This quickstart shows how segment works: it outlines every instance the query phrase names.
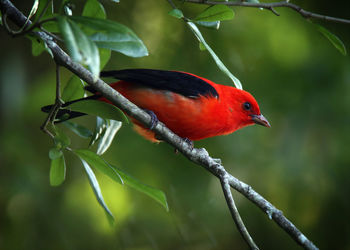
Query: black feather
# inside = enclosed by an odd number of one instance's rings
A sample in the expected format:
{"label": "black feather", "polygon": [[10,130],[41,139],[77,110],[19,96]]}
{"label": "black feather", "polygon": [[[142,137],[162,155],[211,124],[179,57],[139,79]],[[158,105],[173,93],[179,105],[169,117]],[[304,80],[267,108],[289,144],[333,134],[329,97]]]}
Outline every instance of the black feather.
{"label": "black feather", "polygon": [[195,76],[186,73],[174,71],[157,70],[149,69],[124,69],[126,70],[104,71],[100,73],[100,77],[112,77],[120,80],[124,80],[130,82],[135,83],[159,90],[166,90],[174,92],[190,98],[196,98],[202,96],[220,98],[215,88],[205,81]]}
{"label": "black feather", "polygon": [[[86,115],[85,113],[74,111],[72,111],[68,109],[59,109],[57,112],[56,117],[54,123],[59,123],[68,120],[78,117]],[[42,111],[46,113],[49,113],[53,107],[55,105],[49,105],[42,107],[41,110]]]}

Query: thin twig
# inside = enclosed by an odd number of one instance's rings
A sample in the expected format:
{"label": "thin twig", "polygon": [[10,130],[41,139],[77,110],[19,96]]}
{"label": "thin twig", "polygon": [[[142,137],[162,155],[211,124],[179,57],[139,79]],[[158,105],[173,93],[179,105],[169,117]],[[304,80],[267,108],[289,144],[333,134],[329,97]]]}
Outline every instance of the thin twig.
{"label": "thin twig", "polygon": [[47,2],[43,9],[43,10],[38,18],[34,23],[30,22],[30,17],[28,16],[25,23],[21,26],[21,28],[17,31],[12,30],[7,23],[7,16],[6,14],[2,16],[2,20],[7,31],[9,33],[13,36],[21,36],[29,33],[35,29],[36,28],[41,28],[41,26],[43,23],[51,21],[56,20],[56,18],[51,18],[44,20],[40,22],[41,18],[43,17],[47,10],[49,5],[53,0],[51,0]]}
{"label": "thin twig", "polygon": [[[44,122],[41,126],[40,128],[43,132],[47,134],[53,139],[55,137],[47,128],[47,126],[49,122],[50,114],[52,115],[51,112],[51,110],[49,114],[47,117]],[[53,109],[52,110],[53,112]]]}
{"label": "thin twig", "polygon": [[55,101],[58,102],[62,102],[61,99],[61,95],[60,86],[61,88],[60,79],[60,67],[58,63],[56,63],[56,97]]}
{"label": "thin twig", "polygon": [[47,117],[41,127],[40,127],[42,131],[46,133],[53,138],[54,137],[52,133],[47,129],[47,125],[51,122],[53,126],[54,125],[54,121],[58,111],[61,107],[63,103],[62,98],[61,100],[60,81],[60,67],[58,63],[56,63],[56,95],[55,102],[50,111]]}
{"label": "thin twig", "polygon": [[293,10],[297,12],[303,17],[307,19],[310,18],[319,19],[331,22],[335,22],[339,23],[350,24],[350,20],[346,19],[328,16],[315,13],[302,9],[301,7],[295,4],[285,1],[269,3],[254,3],[242,1],[218,1],[196,0],[182,0],[185,2],[193,3],[197,4],[214,5],[220,5],[237,6],[246,7],[261,8],[269,10],[271,10],[274,14],[279,15],[274,9],[275,8],[283,7],[292,9]]}
{"label": "thin twig", "polygon": [[19,32],[12,35],[15,36],[20,36],[25,35],[31,32],[35,29],[38,28],[43,31],[46,32],[42,27],[43,24],[51,21],[56,21],[56,19],[54,16],[53,18],[49,18],[33,24],[29,27],[26,29],[25,29],[21,32]]}
{"label": "thin twig", "polygon": [[280,16],[280,14],[272,7],[268,9],[272,12],[277,16]]}
{"label": "thin twig", "polygon": [[255,243],[244,224],[244,223],[235,204],[231,191],[227,176],[223,176],[225,177],[220,178],[220,180],[225,198],[233,218],[239,231],[246,242],[252,250],[259,250],[258,246]]}
{"label": "thin twig", "polygon": [[63,101],[61,98],[61,94],[60,87],[61,89],[60,76],[60,67],[58,63],[56,63],[56,95],[54,108],[55,108],[54,112],[50,120],[53,124],[56,117],[58,111],[61,107],[64,102]]}
{"label": "thin twig", "polygon": [[173,9],[176,9],[177,8],[175,4],[174,4],[172,0],[168,0],[169,4],[171,5]]}
{"label": "thin twig", "polygon": [[[256,205],[267,214],[300,245],[306,249],[318,249],[305,235],[301,233],[299,229],[285,217],[281,211],[277,209],[268,201],[254,190],[248,185],[229,174],[217,160],[210,157],[205,149],[199,149],[190,147],[184,140],[165,127],[164,123],[158,122],[154,130],[155,132],[171,145],[176,148],[189,159],[195,163],[203,167],[215,176],[218,177],[227,175],[230,186],[239,192]],[[95,81],[95,77],[85,68],[79,64],[72,61],[70,57],[54,42],[52,38],[43,32],[32,32],[46,43],[51,50],[57,63],[66,68],[90,85],[99,92],[106,98],[116,105],[129,115],[147,126],[151,125],[151,119],[150,115],[132,103],[103,81],[99,79]],[[9,19],[10,19],[19,26],[24,24],[26,17],[17,9],[13,5],[9,0],[0,0],[0,8],[3,13],[7,13]]]}
{"label": "thin twig", "polygon": [[[42,16],[42,14],[39,18],[36,23],[30,23],[29,19],[27,19],[23,27],[22,25],[23,30],[19,31],[13,31],[9,26],[7,22],[7,15],[8,14],[4,13],[1,18],[2,18],[2,24],[3,22],[5,28],[9,34],[10,34],[14,37],[18,36],[22,36],[32,32],[34,29],[38,28],[42,31],[51,36],[56,40],[58,41],[62,41],[62,39],[56,35],[46,30],[42,27],[43,24],[51,21],[55,21],[58,20],[54,17],[39,21]],[[26,26],[28,26],[27,30],[23,28]],[[28,25],[31,24],[30,26]]]}
{"label": "thin twig", "polygon": [[9,34],[13,36],[16,32],[12,30],[9,26],[7,22],[7,13],[3,13],[3,14],[1,18],[2,18],[2,23],[5,28],[5,29]]}

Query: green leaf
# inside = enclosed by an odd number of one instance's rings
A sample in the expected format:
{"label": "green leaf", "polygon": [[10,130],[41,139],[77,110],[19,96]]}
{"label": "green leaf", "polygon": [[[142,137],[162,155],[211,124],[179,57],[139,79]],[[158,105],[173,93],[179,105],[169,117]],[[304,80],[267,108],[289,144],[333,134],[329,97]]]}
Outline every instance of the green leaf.
{"label": "green leaf", "polygon": [[50,55],[53,59],[54,58],[53,54],[51,50],[46,43],[44,43],[45,49]]}
{"label": "green leaf", "polygon": [[214,29],[218,30],[220,26],[220,21],[209,22],[203,21],[196,21],[195,23],[202,26],[207,28]]}
{"label": "green leaf", "polygon": [[87,162],[82,159],[81,160],[82,162],[86,173],[87,173],[90,185],[93,190],[93,191],[98,202],[102,207],[104,210],[108,220],[111,225],[114,223],[114,219],[113,215],[107,206],[103,198],[103,197],[99,184],[95,175]]}
{"label": "green leaf", "polygon": [[32,8],[28,16],[28,20],[29,19],[33,16],[34,16],[38,9],[39,4],[39,0],[35,0],[33,4]]}
{"label": "green leaf", "polygon": [[99,48],[100,58],[100,69],[102,70],[108,62],[110,60],[111,56],[111,50],[102,48]]}
{"label": "green leaf", "polygon": [[63,153],[60,149],[55,147],[56,148],[51,148],[49,152],[49,158],[52,160],[54,160],[62,156],[63,154]]}
{"label": "green leaf", "polygon": [[89,150],[83,149],[82,149],[72,151],[91,166],[97,169],[101,172],[109,177],[116,182],[123,185],[123,181],[117,171],[113,168],[107,163],[101,157],[95,153]]}
{"label": "green leaf", "polygon": [[99,76],[100,72],[100,61],[99,52],[98,48],[95,43],[91,42],[90,44],[91,48],[91,59],[92,59],[90,64],[88,64],[88,67],[95,78],[93,79],[96,80],[97,80]]}
{"label": "green leaf", "polygon": [[59,15],[58,20],[58,25],[61,33],[65,42],[65,44],[68,50],[69,55],[71,56],[73,60],[77,62],[81,62],[83,59],[83,57],[81,53],[74,33],[69,23],[67,18]]}
{"label": "green leaf", "polygon": [[48,48],[47,44],[41,39],[29,34],[27,34],[26,37],[31,40],[32,44],[32,54],[35,56],[39,56],[42,52],[46,50],[51,56],[53,59],[53,55],[50,48]]}
{"label": "green leaf", "polygon": [[76,134],[81,137],[86,139],[91,137],[93,134],[90,130],[83,126],[76,123],[74,123],[70,121],[64,121],[63,124],[68,128],[74,132]]}
{"label": "green leaf", "polygon": [[199,43],[199,48],[201,51],[205,51],[206,49],[206,48],[202,42]]}
{"label": "green leaf", "polygon": [[89,29],[92,35],[90,37],[96,44],[100,48],[110,49],[111,50],[116,51],[131,57],[140,57],[149,55],[147,49],[143,43],[132,30],[121,24],[113,21],[94,18],[89,17],[73,16],[71,19],[88,29]]}
{"label": "green leaf", "polygon": [[95,77],[97,79],[99,75],[100,65],[100,61],[98,49],[94,42],[91,41],[84,33],[75,22],[69,20],[70,25],[72,29],[73,33],[83,59],[81,62],[85,65],[87,65],[90,70]]}
{"label": "green leaf", "polygon": [[56,144],[58,148],[64,148],[69,146],[71,142],[69,137],[63,132],[63,130],[56,126],[55,125],[54,129],[56,133],[55,137],[54,138],[55,144]]}
{"label": "green leaf", "polygon": [[92,137],[91,138],[91,142],[90,140],[89,146],[91,146],[102,137],[106,130],[107,126],[107,121],[109,120],[105,119],[102,118],[98,116],[96,118],[96,126]]}
{"label": "green leaf", "polygon": [[64,158],[63,153],[61,156],[51,160],[50,175],[50,185],[53,186],[58,186],[63,183],[63,182],[65,179],[66,171],[66,167]]}
{"label": "green leaf", "polygon": [[32,42],[32,52],[33,56],[39,56],[44,50],[45,52],[45,46],[44,46],[42,41],[33,39]]}
{"label": "green leaf", "polygon": [[42,27],[47,31],[53,33],[59,33],[59,29],[58,24],[56,21],[50,21],[48,22],[44,22],[46,23],[42,24]]}
{"label": "green leaf", "polygon": [[345,45],[344,44],[338,37],[322,26],[316,24],[318,31],[326,37],[338,51],[345,56],[347,54]]}
{"label": "green leaf", "polygon": [[233,10],[229,7],[225,5],[214,5],[207,8],[194,19],[196,21],[201,21],[212,22],[219,21],[230,20],[234,18],[234,14]]}
{"label": "green leaf", "polygon": [[112,120],[108,120],[108,124],[104,133],[99,142],[96,153],[99,155],[101,155],[107,151],[107,150],[110,146],[116,134],[121,127],[122,125],[122,123],[118,121]]}
{"label": "green leaf", "polygon": [[44,50],[45,52],[45,49],[44,42],[40,39],[30,35],[25,36],[30,39],[32,43],[32,52],[33,56],[39,56]]}
{"label": "green leaf", "polygon": [[78,77],[74,75],[69,79],[69,80],[64,89],[62,93],[62,100],[66,102],[73,100],[74,100],[85,97],[84,96],[84,92],[85,93],[83,81]]}
{"label": "green leaf", "polygon": [[163,191],[160,190],[149,186],[145,184],[144,184],[135,178],[129,175],[113,166],[112,166],[119,174],[123,180],[126,185],[136,190],[145,194],[159,203],[169,212],[169,208],[167,202],[166,196]]}
{"label": "green leaf", "polygon": [[184,16],[181,10],[179,9],[172,9],[172,10],[168,12],[168,14],[176,18],[180,18],[179,19],[184,17]]}
{"label": "green leaf", "polygon": [[97,47],[94,42],[91,41],[84,33],[75,22],[68,18],[63,16],[58,16],[58,22],[59,28],[62,35],[69,54],[74,61],[87,65],[89,69],[97,80],[99,74],[100,66],[100,62],[99,55]]}
{"label": "green leaf", "polygon": [[115,120],[119,121],[123,121],[128,123],[128,120],[124,113],[115,106],[111,104],[95,100],[82,100],[84,101],[75,102],[68,106],[71,110],[81,112],[86,114],[99,116],[103,118]]}
{"label": "green leaf", "polygon": [[99,1],[95,0],[87,0],[82,13],[82,16],[85,16],[97,18],[106,19],[106,14],[105,10],[103,6]]}
{"label": "green leaf", "polygon": [[242,89],[242,87],[241,83],[238,78],[235,77],[226,67],[215,53],[211,48],[206,42],[201,33],[197,27],[193,22],[187,22],[187,23],[192,31],[200,42],[203,44],[210,54],[216,63],[220,70],[228,76],[233,82],[237,89]]}

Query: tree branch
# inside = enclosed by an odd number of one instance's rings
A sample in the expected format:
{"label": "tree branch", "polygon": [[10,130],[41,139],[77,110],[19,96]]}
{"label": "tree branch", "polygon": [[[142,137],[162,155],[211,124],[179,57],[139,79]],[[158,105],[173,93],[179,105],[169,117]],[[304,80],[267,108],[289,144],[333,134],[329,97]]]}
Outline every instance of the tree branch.
{"label": "tree branch", "polygon": [[[227,183],[242,194],[266,213],[299,244],[306,249],[319,249],[307,238],[284,216],[282,212],[277,209],[269,202],[245,183],[230,175],[218,161],[210,157],[207,151],[201,147],[201,149],[193,148],[181,138],[165,127],[164,123],[158,122],[154,129],[157,135],[174,147],[189,159],[195,163],[203,167],[221,180],[224,175],[227,179]],[[33,33],[44,41],[51,50],[55,60],[58,64],[66,68],[86,82],[108,99],[128,114],[147,126],[151,126],[151,117],[144,111],[129,101],[119,93],[103,81],[98,79],[94,82],[94,77],[89,71],[79,64],[72,61],[70,57],[54,42],[53,38],[48,35],[44,32],[39,31]],[[8,18],[20,27],[25,23],[26,17],[17,9],[13,5],[9,0],[0,0],[0,7],[2,14],[6,13]]]}
{"label": "tree branch", "polygon": [[259,250],[258,246],[256,245],[245,226],[242,219],[236,206],[232,195],[230,186],[228,180],[228,176],[223,176],[220,180],[225,198],[230,210],[232,216],[242,236],[252,250]]}
{"label": "tree branch", "polygon": [[319,14],[308,11],[303,9],[299,6],[288,1],[275,2],[271,3],[253,3],[242,1],[222,1],[218,2],[218,1],[196,0],[182,0],[185,2],[193,3],[197,4],[214,5],[220,5],[237,6],[246,7],[261,8],[269,10],[273,12],[274,14],[279,15],[274,9],[275,8],[283,7],[292,9],[293,10],[297,12],[303,17],[307,19],[311,18],[325,20],[325,21],[341,23],[348,24],[350,24],[350,20],[348,19],[338,18]]}

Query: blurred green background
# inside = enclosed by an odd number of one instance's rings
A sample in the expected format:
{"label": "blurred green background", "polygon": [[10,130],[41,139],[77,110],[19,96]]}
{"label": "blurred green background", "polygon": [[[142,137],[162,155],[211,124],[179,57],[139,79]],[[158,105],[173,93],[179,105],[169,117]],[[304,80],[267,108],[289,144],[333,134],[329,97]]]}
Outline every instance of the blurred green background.
{"label": "blurred green background", "polygon": [[[11,38],[1,28],[0,97],[0,249],[247,249],[232,220],[217,179],[179,154],[175,154],[173,148],[166,144],[152,144],[136,134],[130,125],[123,125],[105,156],[107,160],[143,182],[163,190],[167,195],[170,211],[166,212],[163,207],[146,196],[126,187],[116,184],[101,174],[96,173],[106,201],[116,218],[116,226],[110,227],[102,209],[97,203],[80,162],[76,157],[66,154],[67,176],[63,185],[54,188],[49,185],[49,166],[48,149],[53,146],[52,140],[38,129],[46,117],[39,108],[54,101],[55,64],[47,53],[37,57],[31,56],[31,42],[25,38]],[[206,139],[195,143],[195,147],[205,147],[213,157],[221,158],[224,165],[231,174],[249,184],[278,208],[308,237],[322,249],[350,249],[350,143],[350,56],[342,56],[317,30],[314,25],[290,10],[279,9],[280,17],[258,9],[234,8],[236,15],[234,20],[222,23],[219,31],[201,28],[204,37],[231,71],[241,80],[244,88],[255,96],[263,113],[273,125],[271,129],[255,126],[248,127],[231,135]],[[170,7],[167,1],[121,1],[120,5],[103,0],[108,17],[128,26],[143,40],[150,53],[149,57],[134,59],[113,52],[108,69],[134,68],[139,67],[187,71],[224,84],[231,84],[230,80],[220,72],[207,52],[199,52],[197,40],[183,22],[168,15]],[[261,249],[299,249],[295,242],[260,210],[238,193],[234,193],[238,207],[249,231]],[[341,1],[330,2],[313,0],[306,3],[296,1],[305,8],[319,13],[346,18],[350,18],[348,10]],[[329,23],[321,23],[341,38],[349,50],[350,46],[349,25]],[[188,17],[197,15],[205,6],[186,4],[180,6]],[[31,1],[12,1],[25,13],[29,13]],[[92,117],[86,117],[75,120],[93,129],[96,120]],[[86,147],[89,142],[73,136],[73,148]],[[62,70],[63,83],[68,80],[72,73]],[[77,13],[82,2],[76,1]]]}

